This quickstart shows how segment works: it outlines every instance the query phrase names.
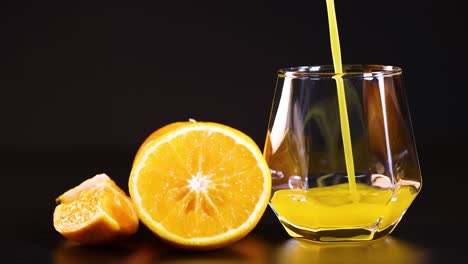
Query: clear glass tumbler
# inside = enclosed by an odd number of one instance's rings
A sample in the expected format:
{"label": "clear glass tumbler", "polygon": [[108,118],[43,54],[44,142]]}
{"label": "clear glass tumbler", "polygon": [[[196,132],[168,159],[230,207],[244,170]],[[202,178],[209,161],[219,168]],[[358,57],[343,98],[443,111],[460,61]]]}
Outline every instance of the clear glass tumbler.
{"label": "clear glass tumbler", "polygon": [[407,102],[402,81],[402,71],[400,67],[380,65],[343,65],[343,73],[335,73],[332,65],[294,67],[279,70],[266,139],[264,153],[272,174],[272,196],[269,204],[290,236],[320,241],[351,241],[372,240],[391,234],[421,189],[422,181]]}

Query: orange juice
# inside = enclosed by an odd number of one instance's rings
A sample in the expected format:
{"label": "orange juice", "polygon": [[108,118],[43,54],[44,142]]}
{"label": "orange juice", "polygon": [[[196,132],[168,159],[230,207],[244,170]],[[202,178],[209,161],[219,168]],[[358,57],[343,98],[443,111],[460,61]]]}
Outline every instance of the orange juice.
{"label": "orange juice", "polygon": [[336,19],[336,16],[334,4],[334,0],[326,0],[329,25],[330,40],[334,69],[337,74],[334,78],[336,79],[339,112],[341,129],[347,174],[349,181],[349,190],[352,200],[356,202],[359,200],[359,194],[357,191],[355,178],[354,163],[349,125],[345,91],[343,79],[339,75],[343,73],[342,66],[341,53],[338,30]]}
{"label": "orange juice", "polygon": [[356,184],[356,190],[360,198],[357,202],[349,195],[349,184],[344,183],[332,186],[312,188],[306,191],[294,189],[276,191],[271,201],[272,206],[289,235],[296,237],[306,236],[311,232],[319,233],[322,241],[335,240],[334,233],[329,230],[348,230],[351,234],[349,239],[358,240],[369,240],[390,233],[396,225],[417,194],[417,189],[410,185],[403,186],[396,191],[374,187],[363,184]]}

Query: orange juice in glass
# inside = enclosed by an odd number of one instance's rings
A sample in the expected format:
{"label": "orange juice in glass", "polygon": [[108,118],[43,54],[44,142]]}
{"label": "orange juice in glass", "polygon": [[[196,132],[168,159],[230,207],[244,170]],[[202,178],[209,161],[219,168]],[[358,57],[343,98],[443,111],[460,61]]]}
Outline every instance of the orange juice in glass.
{"label": "orange juice in glass", "polygon": [[[272,173],[272,194],[270,205],[289,234],[294,237],[302,237],[320,241],[346,241],[373,240],[391,233],[421,189],[421,176],[406,98],[404,93],[401,68],[395,66],[375,65],[343,65],[342,73],[335,73],[333,65],[286,68],[279,71],[277,84],[265,144],[264,155]],[[341,80],[345,97],[337,90],[337,75]],[[343,112],[339,109],[344,100],[346,115],[344,121]]]}

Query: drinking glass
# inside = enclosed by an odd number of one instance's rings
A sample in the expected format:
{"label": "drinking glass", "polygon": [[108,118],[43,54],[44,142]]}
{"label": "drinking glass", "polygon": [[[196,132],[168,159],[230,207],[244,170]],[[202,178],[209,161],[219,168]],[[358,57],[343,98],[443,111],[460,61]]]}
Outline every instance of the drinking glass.
{"label": "drinking glass", "polygon": [[378,239],[391,233],[397,225],[421,189],[422,181],[407,101],[402,80],[402,69],[396,66],[376,65],[343,65],[343,73],[335,73],[332,65],[291,67],[279,70],[265,142],[264,155],[270,168],[272,177],[272,192],[270,206],[289,235],[319,241],[362,241]]}

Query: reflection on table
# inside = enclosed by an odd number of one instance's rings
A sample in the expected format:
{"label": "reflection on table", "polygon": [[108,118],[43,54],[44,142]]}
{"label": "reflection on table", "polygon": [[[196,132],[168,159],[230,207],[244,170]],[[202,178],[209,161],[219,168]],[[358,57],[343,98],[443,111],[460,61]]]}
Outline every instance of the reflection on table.
{"label": "reflection on table", "polygon": [[268,256],[269,248],[268,243],[254,236],[250,235],[249,236],[234,244],[223,249],[210,251],[186,251],[174,248],[154,238],[137,239],[105,246],[84,246],[68,241],[63,241],[54,251],[53,256],[54,264],[72,264],[85,263],[89,264],[100,263],[138,264],[155,263],[180,263],[184,264],[211,263],[252,263],[265,264],[269,263]]}
{"label": "reflection on table", "polygon": [[292,238],[279,243],[273,243],[251,234],[237,243],[222,249],[213,251],[186,251],[174,248],[153,237],[139,237],[123,242],[105,246],[84,246],[65,240],[61,242],[53,252],[54,264],[97,263],[116,263],[129,264],[164,263],[200,264],[205,263],[253,263],[257,264],[276,263],[280,264],[285,263],[345,263],[350,264],[357,263],[361,264],[372,263],[397,263],[402,264],[409,263],[413,264],[422,263],[428,263],[430,257],[429,252],[413,244],[389,236],[376,241],[366,242],[351,242],[339,243],[333,242],[321,243],[300,239]]}
{"label": "reflection on table", "polygon": [[361,264],[372,263],[395,263],[402,264],[409,263],[413,264],[422,263],[428,263],[429,257],[429,252],[410,243],[389,236],[378,240],[367,242],[344,242],[321,243],[309,241],[301,239],[290,239],[286,241],[275,251],[277,263],[344,263],[348,264],[357,263]]}

